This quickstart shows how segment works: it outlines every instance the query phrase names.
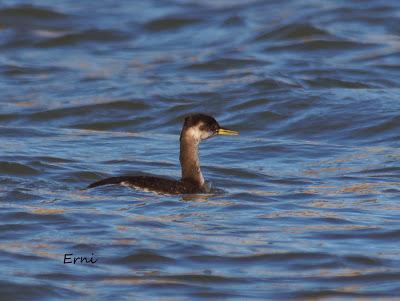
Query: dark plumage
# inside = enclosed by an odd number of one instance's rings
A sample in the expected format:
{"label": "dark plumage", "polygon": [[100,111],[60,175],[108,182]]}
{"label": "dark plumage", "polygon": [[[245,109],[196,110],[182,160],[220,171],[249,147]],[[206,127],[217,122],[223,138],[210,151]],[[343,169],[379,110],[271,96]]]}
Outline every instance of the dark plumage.
{"label": "dark plumage", "polygon": [[203,187],[199,187],[196,183],[193,183],[189,181],[179,181],[171,179],[158,177],[154,176],[122,176],[118,177],[113,177],[104,179],[96,182],[89,185],[88,188],[92,188],[103,185],[114,184],[120,184],[140,189],[153,191],[155,192],[171,194],[181,194],[204,193],[208,192]]}
{"label": "dark plumage", "polygon": [[179,181],[166,178],[151,176],[124,176],[107,178],[96,182],[89,185],[88,188],[92,188],[103,185],[114,184],[120,184],[140,189],[148,190],[160,193],[171,194],[182,194],[207,193],[208,189],[205,183],[200,169],[200,165],[198,155],[198,146],[201,141],[217,135],[237,135],[237,132],[221,128],[217,121],[213,117],[202,114],[194,114],[185,118],[180,137],[180,160],[182,171],[182,177]]}

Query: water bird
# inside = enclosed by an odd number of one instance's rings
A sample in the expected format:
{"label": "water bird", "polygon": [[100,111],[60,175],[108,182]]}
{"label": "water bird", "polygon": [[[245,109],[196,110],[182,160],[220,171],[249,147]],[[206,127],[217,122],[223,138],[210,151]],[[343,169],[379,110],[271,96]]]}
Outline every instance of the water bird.
{"label": "water bird", "polygon": [[165,194],[189,194],[206,193],[210,192],[210,187],[206,184],[201,171],[198,153],[198,149],[200,142],[209,138],[219,135],[238,135],[238,132],[221,127],[217,121],[213,117],[203,114],[196,114],[187,116],[184,121],[180,136],[180,151],[181,177],[180,181],[167,178],[155,176],[123,176],[107,178],[90,184],[87,188],[92,188],[103,185],[114,184],[119,184],[133,188]]}

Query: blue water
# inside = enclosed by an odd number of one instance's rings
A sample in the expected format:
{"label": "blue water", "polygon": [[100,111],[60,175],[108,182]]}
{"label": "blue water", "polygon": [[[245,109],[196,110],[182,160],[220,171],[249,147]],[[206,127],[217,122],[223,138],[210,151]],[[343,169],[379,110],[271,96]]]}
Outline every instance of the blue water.
{"label": "blue water", "polygon": [[[235,300],[396,300],[400,295],[400,208],[399,204],[400,80],[400,3],[396,1],[178,1],[25,1],[5,0],[0,3],[0,294],[3,300]],[[240,131],[240,136],[214,138],[201,143],[200,158],[204,176],[219,192],[206,195],[166,196],[112,185],[84,191],[89,183],[110,176],[149,173],[178,179],[180,175],[179,158],[179,134],[185,115],[201,112],[214,116],[221,125]],[[94,263],[64,263],[66,256],[93,258]]]}

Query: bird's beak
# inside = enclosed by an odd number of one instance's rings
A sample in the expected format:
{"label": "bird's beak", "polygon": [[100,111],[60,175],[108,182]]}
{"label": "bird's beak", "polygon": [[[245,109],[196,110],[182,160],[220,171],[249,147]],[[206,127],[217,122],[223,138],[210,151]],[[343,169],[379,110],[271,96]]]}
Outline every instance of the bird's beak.
{"label": "bird's beak", "polygon": [[227,129],[221,128],[220,128],[217,133],[219,135],[239,135],[239,132]]}

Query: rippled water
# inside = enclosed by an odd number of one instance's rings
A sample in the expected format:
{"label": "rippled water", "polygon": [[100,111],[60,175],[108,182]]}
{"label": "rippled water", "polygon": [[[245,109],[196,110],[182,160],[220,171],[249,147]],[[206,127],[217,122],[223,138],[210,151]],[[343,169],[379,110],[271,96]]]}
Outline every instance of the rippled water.
{"label": "rippled water", "polygon": [[[112,298],[131,300],[266,300],[318,300],[351,298],[396,300],[400,295],[400,207],[399,203],[400,153],[400,3],[396,0],[378,1],[155,1],[27,1],[5,0],[0,3],[0,293],[3,300],[108,300]],[[211,195],[183,196],[163,196],[116,186],[107,186],[87,191],[81,190],[89,183],[104,177],[123,174],[152,173],[179,178],[178,137],[183,117],[193,111],[212,114],[222,124],[241,132],[240,137],[214,138],[201,144],[201,160],[205,177],[224,192]],[[94,258],[96,263],[64,263],[65,253]]]}

